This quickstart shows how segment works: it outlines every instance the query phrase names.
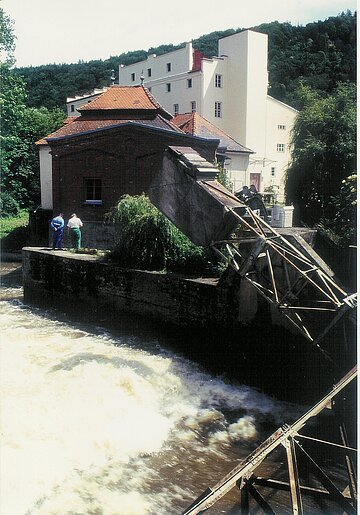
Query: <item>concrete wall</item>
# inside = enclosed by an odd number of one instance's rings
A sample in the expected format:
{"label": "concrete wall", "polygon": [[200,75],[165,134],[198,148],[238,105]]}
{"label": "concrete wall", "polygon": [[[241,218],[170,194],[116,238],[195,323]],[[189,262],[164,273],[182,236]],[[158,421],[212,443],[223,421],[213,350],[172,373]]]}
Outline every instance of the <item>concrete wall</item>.
{"label": "concrete wall", "polygon": [[215,328],[234,328],[251,322],[255,318],[258,307],[257,292],[248,284],[242,284],[240,289],[238,282],[231,281],[228,285],[226,281],[220,282],[214,278],[202,278],[196,279],[174,274],[124,269],[94,256],[72,254],[68,252],[54,252],[31,247],[23,249],[23,262],[24,296],[26,301],[63,303],[74,301],[94,306],[94,310],[112,310],[116,313],[122,311],[171,323],[179,326]]}

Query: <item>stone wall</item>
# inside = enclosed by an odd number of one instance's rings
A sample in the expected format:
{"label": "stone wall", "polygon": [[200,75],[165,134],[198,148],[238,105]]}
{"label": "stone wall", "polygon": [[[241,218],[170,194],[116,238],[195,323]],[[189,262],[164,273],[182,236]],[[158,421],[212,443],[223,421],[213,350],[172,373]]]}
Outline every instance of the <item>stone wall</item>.
{"label": "stone wall", "polygon": [[255,319],[258,308],[257,292],[249,285],[243,283],[240,288],[238,283],[222,281],[214,278],[192,278],[176,274],[124,269],[96,256],[75,254],[65,251],[54,251],[29,247],[23,249],[24,299],[30,301],[82,302],[93,306],[95,310],[104,309],[137,314],[181,326],[215,328],[235,328],[249,323]]}

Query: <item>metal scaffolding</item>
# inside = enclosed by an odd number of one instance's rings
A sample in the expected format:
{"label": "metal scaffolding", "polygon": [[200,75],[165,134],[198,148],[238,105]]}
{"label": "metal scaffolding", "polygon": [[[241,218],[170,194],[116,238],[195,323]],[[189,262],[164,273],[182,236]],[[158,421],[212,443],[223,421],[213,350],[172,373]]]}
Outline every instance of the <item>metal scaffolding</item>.
{"label": "metal scaffolding", "polygon": [[[354,461],[357,452],[355,448],[349,446],[345,425],[340,413],[342,400],[338,397],[350,383],[354,384],[358,371],[354,368],[339,381],[326,396],[302,416],[294,424],[281,427],[213,487],[206,490],[184,511],[182,515],[194,515],[205,512],[234,487],[239,487],[240,493],[241,515],[250,514],[252,509],[256,507],[255,513],[259,513],[259,507],[267,514],[276,514],[275,508],[271,506],[272,495],[266,497],[261,493],[263,489],[280,490],[289,492],[292,509],[292,513],[301,515],[305,513],[303,498],[310,495],[315,499],[325,500],[338,508],[340,513],[353,514],[357,513],[356,469]],[[334,480],[325,472],[324,468],[318,461],[317,453],[308,449],[309,444],[316,445],[316,451],[320,445],[341,452],[343,464],[346,470],[347,478],[347,484],[345,488],[336,484]],[[334,416],[334,421],[339,431],[338,441],[329,441],[301,434],[307,426],[309,421],[324,411],[330,409]],[[285,448],[286,458],[283,465],[287,467],[287,481],[261,477],[256,475],[257,469],[272,452],[281,447]],[[307,471],[307,483],[311,478],[315,484],[305,484],[299,469],[304,470],[305,466]],[[331,452],[327,451],[327,461],[331,456]],[[298,466],[301,459],[301,467]]]}
{"label": "metal scaffolding", "polygon": [[[244,204],[241,214],[232,208],[225,206],[239,222],[237,232],[242,236],[214,242],[211,245],[214,251],[226,260],[228,264],[244,279],[251,283],[266,300],[275,306],[282,315],[286,317],[297,330],[323,352],[327,360],[334,361],[332,357],[320,347],[319,343],[334,326],[350,311],[357,307],[357,294],[348,295],[319,265],[304,249],[300,250],[285,237],[280,234],[249,207]],[[241,246],[247,242],[252,243],[251,249],[242,250]],[[257,238],[243,237],[246,232]],[[216,185],[206,185],[216,189]]]}

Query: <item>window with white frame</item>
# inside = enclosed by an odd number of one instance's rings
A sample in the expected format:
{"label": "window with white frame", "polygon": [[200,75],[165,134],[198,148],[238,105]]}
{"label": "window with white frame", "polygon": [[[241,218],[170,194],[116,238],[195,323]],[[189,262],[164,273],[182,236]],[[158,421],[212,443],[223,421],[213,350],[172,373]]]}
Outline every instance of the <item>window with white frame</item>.
{"label": "window with white frame", "polygon": [[215,117],[220,118],[222,117],[222,103],[218,101],[216,101],[215,104]]}
{"label": "window with white frame", "polygon": [[167,72],[170,72],[172,68],[171,63],[168,63],[166,64]]}
{"label": "window with white frame", "polygon": [[285,144],[281,143],[277,143],[277,152],[285,152]]}
{"label": "window with white frame", "polygon": [[218,74],[216,74],[215,77],[215,87],[221,88],[222,86],[222,75]]}
{"label": "window with white frame", "polygon": [[75,111],[75,107],[73,103],[70,108],[71,112],[74,112]]}
{"label": "window with white frame", "polygon": [[152,72],[151,68],[148,68],[147,71],[147,76],[150,77],[151,77],[152,73]]}
{"label": "window with white frame", "polygon": [[192,88],[192,79],[190,78],[191,79],[187,79],[187,86],[188,88]]}
{"label": "window with white frame", "polygon": [[131,81],[133,81],[134,82],[136,77],[135,73],[131,73]]}
{"label": "window with white frame", "polygon": [[278,129],[281,130],[286,130],[286,125],[282,124],[278,124]]}
{"label": "window with white frame", "polygon": [[166,86],[166,91],[169,92],[171,91],[171,83],[167,83]]}
{"label": "window with white frame", "polygon": [[196,112],[196,107],[197,109],[196,102],[197,101],[191,101],[191,111],[192,113]]}
{"label": "window with white frame", "polygon": [[174,116],[177,116],[179,113],[179,104],[174,104],[173,108],[174,112]]}

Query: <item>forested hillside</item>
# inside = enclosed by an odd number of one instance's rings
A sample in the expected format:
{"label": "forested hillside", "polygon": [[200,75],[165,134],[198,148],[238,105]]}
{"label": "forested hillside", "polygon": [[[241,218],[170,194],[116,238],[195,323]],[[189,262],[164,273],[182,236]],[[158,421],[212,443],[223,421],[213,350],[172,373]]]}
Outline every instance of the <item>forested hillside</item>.
{"label": "forested hillside", "polygon": [[[300,83],[307,84],[322,95],[332,93],[338,82],[356,82],[356,14],[349,11],[322,21],[310,23],[305,26],[294,26],[289,23],[274,22],[249,28],[269,35],[269,93],[278,99],[298,108],[297,90]],[[67,96],[88,92],[94,88],[109,85],[112,68],[117,72],[119,64],[129,64],[145,59],[148,54],[155,53],[159,55],[180,47],[171,44],[112,56],[106,60],[97,60],[73,64],[47,65],[23,68],[15,68],[15,72],[24,77],[28,87],[27,103],[29,107],[64,107]],[[203,51],[206,57],[217,55],[217,45],[218,39],[242,30],[242,28],[214,32],[193,40],[194,48]]]}

